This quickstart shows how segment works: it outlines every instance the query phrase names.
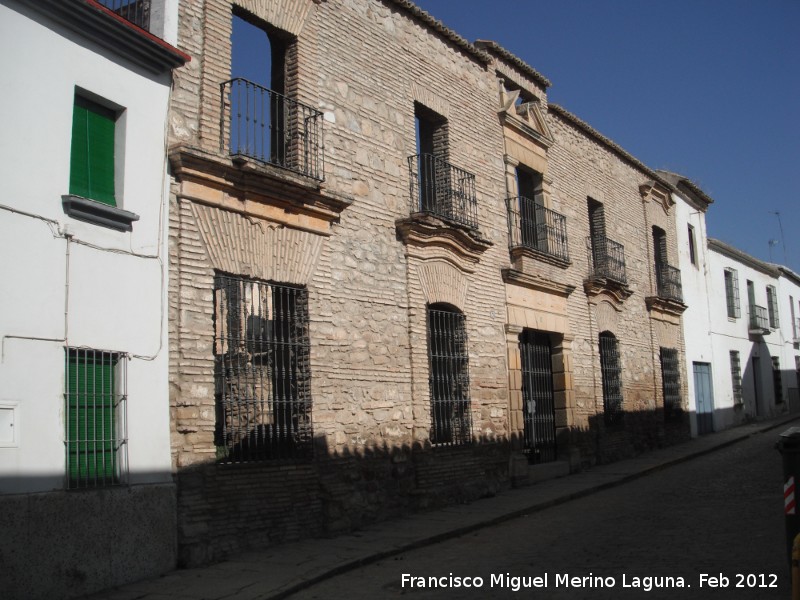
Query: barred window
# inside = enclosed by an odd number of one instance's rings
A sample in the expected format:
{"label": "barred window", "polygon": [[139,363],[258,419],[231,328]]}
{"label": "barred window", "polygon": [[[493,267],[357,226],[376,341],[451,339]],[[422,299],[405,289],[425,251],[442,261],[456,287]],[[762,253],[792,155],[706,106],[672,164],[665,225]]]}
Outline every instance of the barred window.
{"label": "barred window", "polygon": [[727,308],[727,314],[729,318],[736,318],[740,317],[740,305],[738,281],[738,272],[734,269],[727,268],[724,272]]}
{"label": "barred window", "polygon": [[600,356],[603,392],[604,416],[606,425],[611,426],[621,425],[623,420],[623,400],[621,378],[621,369],[618,342],[616,338],[612,333],[605,331],[599,335]]}
{"label": "barred window", "polygon": [[471,426],[467,339],[464,314],[452,307],[444,304],[433,304],[427,310],[429,369],[429,380],[432,419],[431,440],[432,444],[453,445],[467,444],[471,439]]}
{"label": "barred window", "polygon": [[312,439],[307,290],[300,288],[217,273],[214,284],[216,436],[217,456],[222,462],[252,462],[274,459],[311,457]]}
{"label": "barred window", "polygon": [[769,324],[771,329],[777,329],[779,325],[778,305],[776,288],[769,284],[766,288],[767,293]]}
{"label": "barred window", "polygon": [[740,355],[738,351],[730,351],[730,364],[732,381],[732,385],[734,405],[739,405],[743,404],[742,380],[741,369]]}
{"label": "barred window", "polygon": [[660,350],[660,358],[662,374],[662,383],[664,402],[664,407],[665,419],[670,420],[680,419],[682,415],[680,375],[677,349],[661,347]]}
{"label": "barred window", "polygon": [[783,403],[783,395],[782,376],[779,357],[773,356],[772,359],[774,397],[776,405]]}
{"label": "barred window", "polygon": [[78,348],[66,348],[65,363],[65,438],[67,485],[68,489],[106,487],[124,482],[127,475],[126,437],[127,355],[115,352]]}

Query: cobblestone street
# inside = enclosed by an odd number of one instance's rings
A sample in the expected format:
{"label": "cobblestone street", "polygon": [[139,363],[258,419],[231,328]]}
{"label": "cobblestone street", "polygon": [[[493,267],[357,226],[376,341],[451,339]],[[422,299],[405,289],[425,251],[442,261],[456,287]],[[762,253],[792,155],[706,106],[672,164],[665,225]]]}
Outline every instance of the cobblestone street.
{"label": "cobblestone street", "polygon": [[[397,597],[428,598],[459,597],[486,598],[534,597],[560,599],[666,598],[687,599],[714,598],[750,599],[789,598],[789,570],[784,554],[781,456],[773,447],[781,430],[773,430],[703,457],[697,458],[613,489],[602,492],[440,544],[409,552],[326,581],[291,597],[300,600],[345,597],[352,599]],[[403,572],[415,577],[483,577],[482,588],[418,589],[400,585]],[[548,577],[547,588],[518,589],[491,587],[492,574],[507,574],[513,577]],[[557,574],[614,578],[613,587],[568,587],[556,581]],[[662,577],[683,578],[685,588],[623,588],[623,574],[628,585],[638,576],[646,587],[645,577]],[[775,587],[748,588],[747,574],[757,575],[749,583],[775,583]],[[701,573],[716,578],[701,585]],[[728,587],[711,588],[711,584],[724,584],[728,579]]]}

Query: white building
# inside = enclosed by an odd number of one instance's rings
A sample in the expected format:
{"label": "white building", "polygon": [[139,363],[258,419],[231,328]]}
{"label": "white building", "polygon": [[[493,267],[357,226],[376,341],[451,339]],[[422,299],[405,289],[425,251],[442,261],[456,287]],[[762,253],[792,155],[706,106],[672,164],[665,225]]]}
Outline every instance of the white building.
{"label": "white building", "polygon": [[713,429],[718,430],[750,420],[774,416],[789,410],[789,388],[797,389],[794,361],[793,338],[791,330],[789,296],[795,301],[800,295],[796,278],[782,275],[783,270],[774,265],[762,262],[718,240],[708,239],[708,276],[711,338],[714,358],[713,387],[709,405],[713,411]]}
{"label": "white building", "polygon": [[3,285],[0,300],[0,503],[5,516],[0,539],[0,598],[53,598],[77,595],[162,572],[175,566],[175,491],[171,475],[166,311],[167,241],[167,184],[165,138],[172,69],[189,59],[168,43],[175,40],[177,0],[0,0],[0,67],[6,92],[0,95],[0,250]]}
{"label": "white building", "polygon": [[675,203],[678,249],[678,264],[681,274],[683,301],[687,306],[682,318],[684,338],[690,424],[692,437],[698,435],[698,431],[703,431],[703,416],[698,417],[696,399],[699,391],[701,399],[705,397],[710,381],[714,360],[710,332],[710,308],[709,299],[713,292],[709,290],[707,274],[709,268],[707,247],[706,212],[713,200],[691,181],[681,175],[664,171],[657,172],[673,186],[672,196]]}

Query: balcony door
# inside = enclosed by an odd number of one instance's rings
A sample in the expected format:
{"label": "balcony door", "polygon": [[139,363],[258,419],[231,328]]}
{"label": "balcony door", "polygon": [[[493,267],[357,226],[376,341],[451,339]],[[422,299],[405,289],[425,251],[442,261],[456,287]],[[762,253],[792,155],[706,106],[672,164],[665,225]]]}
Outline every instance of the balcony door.
{"label": "balcony door", "polygon": [[547,225],[544,211],[543,178],[541,174],[521,165],[516,168],[520,221],[521,239],[524,246],[548,253],[547,238]]}

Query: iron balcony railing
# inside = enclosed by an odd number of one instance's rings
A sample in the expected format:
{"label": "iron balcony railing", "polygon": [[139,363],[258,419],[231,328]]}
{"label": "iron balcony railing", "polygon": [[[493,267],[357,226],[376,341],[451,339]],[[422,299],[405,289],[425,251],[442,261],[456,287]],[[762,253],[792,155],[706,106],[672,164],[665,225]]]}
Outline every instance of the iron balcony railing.
{"label": "iron balcony railing", "polygon": [[767,308],[753,304],[749,308],[749,328],[752,330],[763,330],[768,332],[770,329],[768,312]]}
{"label": "iron balcony railing", "polygon": [[670,265],[664,264],[656,264],[657,287],[658,297],[679,302],[683,302],[682,293],[682,287],[680,273],[680,269]]}
{"label": "iron balcony railing", "polygon": [[509,242],[511,248],[523,247],[532,249],[565,261],[569,261],[566,227],[566,218],[562,215],[541,205],[526,197],[520,196],[506,199],[509,231]]}
{"label": "iron balcony railing", "polygon": [[145,30],[149,30],[151,9],[151,0],[98,0],[99,3],[130,22]]}
{"label": "iron balcony railing", "polygon": [[324,176],[323,116],[320,111],[243,78],[235,78],[220,84],[222,96],[221,135],[222,151],[228,150],[230,156],[242,156],[273,165],[322,181]]}
{"label": "iron balcony railing", "polygon": [[409,157],[411,208],[412,213],[427,213],[475,230],[478,226],[475,176],[431,154],[417,154]]}
{"label": "iron balcony railing", "polygon": [[591,272],[591,276],[605,278],[623,284],[627,284],[625,259],[624,254],[624,245],[605,237],[596,236],[588,238],[588,240],[592,250],[591,255],[592,259]]}

